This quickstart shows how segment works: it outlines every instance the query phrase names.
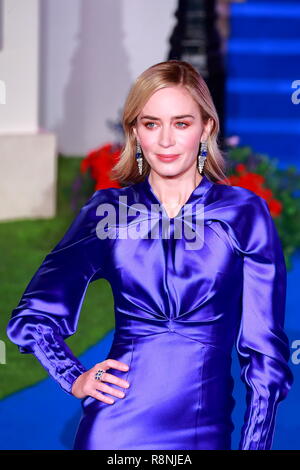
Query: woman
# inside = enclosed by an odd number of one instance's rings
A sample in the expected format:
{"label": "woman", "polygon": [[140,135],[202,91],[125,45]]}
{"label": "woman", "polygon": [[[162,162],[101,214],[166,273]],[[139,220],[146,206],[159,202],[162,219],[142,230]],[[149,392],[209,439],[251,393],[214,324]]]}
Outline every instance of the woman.
{"label": "woman", "polygon": [[[19,346],[20,353],[33,353],[64,390],[82,400],[82,415],[75,438],[74,449],[231,449],[231,433],[234,428],[231,417],[235,402],[232,395],[231,355],[234,344],[241,364],[241,377],[247,389],[246,411],[239,449],[271,449],[277,404],[285,398],[293,382],[293,376],[288,365],[289,343],[283,328],[286,290],[286,269],[281,244],[266,202],[250,190],[229,185],[224,173],[224,160],[217,144],[219,128],[218,117],[207,86],[196,70],[186,62],[172,60],[154,65],[140,75],[130,91],[125,104],[123,120],[126,141],[123,152],[114,172],[127,186],[96,191],[84,206],[63,238],[47,256],[29,284],[7,327],[8,337]],[[89,283],[100,278],[108,279],[113,291],[116,323],[114,339],[108,356],[88,371],[74,355],[63,340],[75,333],[84,296]]]}

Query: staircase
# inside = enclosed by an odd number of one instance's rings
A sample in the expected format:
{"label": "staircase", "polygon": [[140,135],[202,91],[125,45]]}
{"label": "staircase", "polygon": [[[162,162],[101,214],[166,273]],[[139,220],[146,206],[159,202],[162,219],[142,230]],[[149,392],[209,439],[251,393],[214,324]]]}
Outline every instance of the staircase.
{"label": "staircase", "polygon": [[[285,168],[290,165],[300,165],[300,104],[295,103],[300,100],[300,4],[299,0],[290,1],[274,0],[267,1],[249,0],[242,3],[232,3],[230,7],[230,38],[228,42],[226,98],[226,136],[236,135],[240,136],[240,145],[249,145],[257,152],[267,154],[272,158],[278,159],[278,168]],[[295,99],[293,104],[292,97],[293,93]]]}

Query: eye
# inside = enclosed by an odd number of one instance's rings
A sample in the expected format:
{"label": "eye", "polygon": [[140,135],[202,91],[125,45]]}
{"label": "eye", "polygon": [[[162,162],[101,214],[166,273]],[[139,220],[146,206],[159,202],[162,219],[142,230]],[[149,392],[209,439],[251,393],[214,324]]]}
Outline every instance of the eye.
{"label": "eye", "polygon": [[[183,128],[188,127],[189,124],[184,122],[177,122],[176,125],[178,125],[179,123],[180,126],[178,127]],[[183,125],[181,126],[180,124],[181,124]]]}
{"label": "eye", "polygon": [[[180,128],[185,128],[189,126],[189,123],[182,122],[178,122],[177,121],[176,126]],[[145,127],[149,129],[153,129],[157,123],[153,122],[146,122],[145,125]]]}
{"label": "eye", "polygon": [[151,129],[154,127],[150,125],[154,125],[156,123],[152,122],[147,122],[146,124],[145,122],[145,127]]}

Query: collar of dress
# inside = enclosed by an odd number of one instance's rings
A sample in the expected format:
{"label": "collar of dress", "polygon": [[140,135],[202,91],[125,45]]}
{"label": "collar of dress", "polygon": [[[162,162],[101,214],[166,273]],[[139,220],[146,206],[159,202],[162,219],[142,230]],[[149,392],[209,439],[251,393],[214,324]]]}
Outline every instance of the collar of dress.
{"label": "collar of dress", "polygon": [[175,217],[168,217],[168,215],[162,204],[154,192],[152,187],[149,181],[149,175],[147,175],[145,179],[141,182],[134,185],[139,189],[140,198],[142,203],[148,206],[152,204],[158,207],[162,210],[162,214],[169,219],[174,219],[182,215],[182,211],[185,210],[194,209],[194,207],[197,203],[200,204],[203,197],[207,192],[214,184],[214,183],[209,180],[206,175],[202,175],[202,178],[198,185],[196,186],[185,203],[180,209]]}

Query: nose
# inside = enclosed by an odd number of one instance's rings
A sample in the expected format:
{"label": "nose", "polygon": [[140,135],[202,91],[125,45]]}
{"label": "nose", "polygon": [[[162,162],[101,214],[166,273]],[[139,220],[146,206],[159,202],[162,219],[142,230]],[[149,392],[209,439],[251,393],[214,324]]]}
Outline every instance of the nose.
{"label": "nose", "polygon": [[167,125],[161,127],[159,138],[159,144],[163,147],[167,147],[171,146],[175,144],[175,139],[171,128]]}

